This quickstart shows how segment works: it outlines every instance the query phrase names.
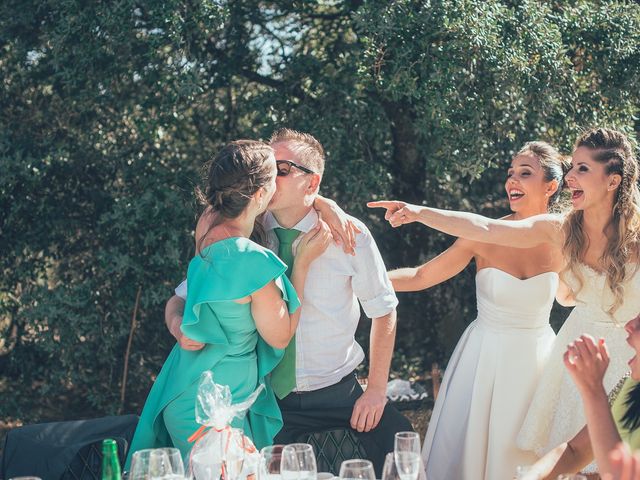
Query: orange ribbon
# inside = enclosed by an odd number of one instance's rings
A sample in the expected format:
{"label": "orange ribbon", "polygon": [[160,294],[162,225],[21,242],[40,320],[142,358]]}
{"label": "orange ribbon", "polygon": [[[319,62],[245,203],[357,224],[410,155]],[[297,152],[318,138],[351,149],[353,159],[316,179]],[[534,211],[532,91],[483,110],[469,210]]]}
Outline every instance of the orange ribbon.
{"label": "orange ribbon", "polygon": [[190,443],[197,442],[204,434],[207,428],[204,424],[199,429],[190,436],[187,440]]}

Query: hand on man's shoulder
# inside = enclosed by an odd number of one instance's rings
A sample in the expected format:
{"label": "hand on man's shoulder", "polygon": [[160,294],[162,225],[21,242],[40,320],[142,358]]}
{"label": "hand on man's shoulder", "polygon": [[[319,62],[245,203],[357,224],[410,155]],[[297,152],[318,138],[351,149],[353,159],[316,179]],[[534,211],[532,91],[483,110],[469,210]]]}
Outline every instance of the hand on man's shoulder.
{"label": "hand on man's shoulder", "polygon": [[355,249],[364,248],[368,247],[374,239],[370,231],[366,225],[359,219],[355,217],[348,215],[349,218],[359,230],[359,232],[355,234]]}

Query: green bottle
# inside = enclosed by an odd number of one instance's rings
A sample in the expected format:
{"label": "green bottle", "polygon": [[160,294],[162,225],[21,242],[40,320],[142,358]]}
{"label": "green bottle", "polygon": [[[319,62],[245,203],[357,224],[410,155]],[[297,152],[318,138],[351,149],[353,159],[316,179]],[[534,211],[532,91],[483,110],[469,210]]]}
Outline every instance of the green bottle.
{"label": "green bottle", "polygon": [[102,445],[102,453],[103,457],[102,462],[102,480],[122,480],[121,470],[117,453],[117,445],[114,439],[104,439]]}

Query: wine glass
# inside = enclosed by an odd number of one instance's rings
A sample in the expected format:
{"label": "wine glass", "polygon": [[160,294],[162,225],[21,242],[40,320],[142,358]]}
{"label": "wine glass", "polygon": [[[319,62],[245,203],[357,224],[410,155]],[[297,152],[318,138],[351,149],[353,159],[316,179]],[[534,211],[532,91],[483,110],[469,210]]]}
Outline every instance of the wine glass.
{"label": "wine glass", "polygon": [[353,459],[344,461],[343,461],[340,468],[339,477],[343,480],[376,480],[372,462],[368,460]]}
{"label": "wine glass", "polygon": [[159,450],[161,450],[168,456],[171,472],[169,476],[173,475],[174,477],[181,478],[185,477],[185,469],[182,456],[180,450],[177,448],[163,448]]}
{"label": "wine glass", "polygon": [[417,480],[420,470],[421,461],[420,452],[420,441],[418,433],[414,432],[399,432],[395,434],[394,445],[394,456],[397,470],[401,480]]}
{"label": "wine glass", "polygon": [[382,474],[381,480],[401,480],[396,466],[395,460],[395,456],[393,452],[386,453]]}
{"label": "wine glass", "polygon": [[203,479],[219,479],[222,475],[222,463],[221,456],[215,458],[205,449],[192,455],[190,459],[191,474],[196,480]]}
{"label": "wine glass", "polygon": [[180,452],[177,448],[160,448],[156,449],[146,449],[135,452],[132,457],[131,468],[128,478],[131,480],[145,480],[151,478],[171,477],[178,478],[184,477],[185,472],[182,458]]}
{"label": "wine glass", "polygon": [[268,446],[261,449],[257,472],[258,480],[276,480],[280,479],[281,469],[282,451],[284,447],[283,445],[274,445],[272,446]]}
{"label": "wine glass", "polygon": [[283,480],[316,480],[317,476],[317,470],[316,459],[311,445],[302,443],[295,443],[285,446],[282,451],[281,466],[281,475]]}

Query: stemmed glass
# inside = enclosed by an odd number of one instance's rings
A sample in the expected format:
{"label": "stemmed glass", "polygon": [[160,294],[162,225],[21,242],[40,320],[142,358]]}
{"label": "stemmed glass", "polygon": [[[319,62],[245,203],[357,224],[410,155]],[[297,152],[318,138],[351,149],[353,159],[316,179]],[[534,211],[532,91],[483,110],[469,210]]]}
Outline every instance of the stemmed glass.
{"label": "stemmed glass", "polygon": [[368,460],[353,459],[344,461],[343,461],[340,468],[339,477],[343,480],[375,480],[375,474],[372,462]]}
{"label": "stemmed glass", "polygon": [[395,460],[395,456],[393,452],[386,453],[382,474],[381,480],[401,480],[396,466]]}
{"label": "stemmed glass", "polygon": [[283,445],[275,445],[262,448],[258,465],[258,470],[257,472],[258,480],[277,480],[280,478],[281,470],[282,455]]}
{"label": "stemmed glass", "polygon": [[282,451],[281,464],[281,475],[283,480],[316,480],[317,476],[317,468],[315,455],[311,445],[303,443],[295,443],[285,446]]}
{"label": "stemmed glass", "polygon": [[138,451],[133,454],[131,464],[131,469],[128,478],[130,480],[146,480],[152,478],[184,478],[185,471],[180,451],[176,448],[161,448],[157,449],[147,449]]}
{"label": "stemmed glass", "polygon": [[394,445],[394,455],[396,467],[401,480],[417,480],[420,470],[421,461],[420,452],[420,441],[418,433],[414,432],[399,432],[395,434]]}

